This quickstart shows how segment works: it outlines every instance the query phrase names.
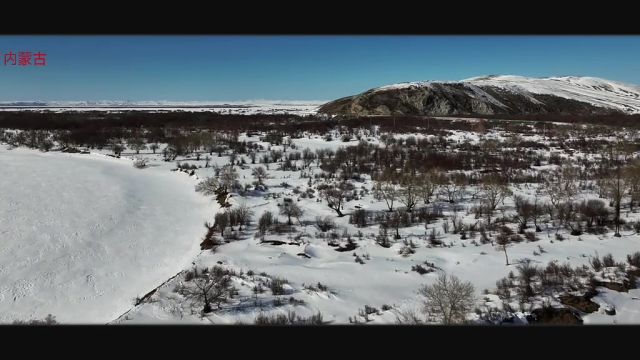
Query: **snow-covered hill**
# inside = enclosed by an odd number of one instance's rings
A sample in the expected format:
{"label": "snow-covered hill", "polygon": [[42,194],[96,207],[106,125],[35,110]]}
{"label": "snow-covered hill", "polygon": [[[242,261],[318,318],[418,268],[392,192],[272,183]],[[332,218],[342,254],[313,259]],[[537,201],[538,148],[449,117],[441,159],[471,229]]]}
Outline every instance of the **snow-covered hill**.
{"label": "snow-covered hill", "polygon": [[589,103],[596,106],[616,109],[630,113],[640,113],[640,87],[594,77],[576,77],[570,76],[560,77],[534,78],[518,76],[488,76],[468,79],[462,82],[482,87],[491,86],[509,90],[516,93],[546,94]]}
{"label": "snow-covered hill", "polygon": [[322,106],[319,111],[332,114],[345,113],[368,115],[386,115],[390,114],[423,115],[492,114],[570,113],[575,114],[587,114],[607,112],[620,112],[630,114],[640,113],[640,87],[593,77],[559,77],[537,78],[507,75],[503,76],[492,75],[467,79],[460,81],[423,81],[394,84],[372,89],[361,94],[336,100]]}

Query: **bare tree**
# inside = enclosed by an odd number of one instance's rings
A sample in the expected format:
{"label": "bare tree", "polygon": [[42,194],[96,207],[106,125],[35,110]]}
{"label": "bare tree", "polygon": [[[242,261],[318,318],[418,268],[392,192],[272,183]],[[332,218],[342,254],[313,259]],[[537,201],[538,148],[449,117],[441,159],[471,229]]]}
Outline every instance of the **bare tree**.
{"label": "bare tree", "polygon": [[213,177],[209,177],[199,182],[196,186],[196,191],[208,196],[215,196],[218,203],[223,208],[227,208],[231,207],[231,203],[228,202],[229,192],[226,187],[221,184],[219,180]]}
{"label": "bare tree", "polygon": [[396,233],[394,237],[396,239],[401,239],[401,237],[399,233],[399,228],[402,223],[403,217],[403,215],[399,210],[385,216],[385,220],[386,224],[394,229]]}
{"label": "bare tree", "polygon": [[156,143],[153,143],[149,145],[149,149],[152,150],[153,154],[155,154],[159,147],[160,146]]}
{"label": "bare tree", "polygon": [[503,202],[506,198],[512,194],[512,193],[506,184],[501,179],[494,176],[489,176],[484,178],[481,190],[482,195],[482,200],[486,207],[488,224],[490,224],[492,215],[499,203]]}
{"label": "bare tree", "polygon": [[235,213],[239,227],[239,231],[242,231],[242,226],[243,224],[247,226],[248,226],[254,214],[254,212],[243,202],[235,209]]}
{"label": "bare tree", "polygon": [[534,215],[535,209],[534,205],[528,200],[521,196],[517,195],[514,197],[514,201],[516,210],[515,220],[517,220],[519,224],[519,233],[524,233],[524,231],[527,227],[527,224],[529,220],[533,219]]}
{"label": "bare tree", "polygon": [[298,206],[294,201],[290,201],[288,202],[284,202],[280,208],[280,214],[288,217],[288,225],[292,225],[291,217],[293,217],[297,219],[300,225],[302,225],[300,218],[304,213],[303,209]]}
{"label": "bare tree", "polygon": [[398,197],[399,191],[396,185],[389,181],[379,180],[381,181],[377,181],[374,187],[374,195],[377,200],[384,200],[386,203],[389,212],[393,211],[395,201]]}
{"label": "bare tree", "polygon": [[164,161],[172,161],[176,159],[178,155],[178,153],[175,147],[170,145],[165,147],[162,151]]}
{"label": "bare tree", "polygon": [[234,150],[229,156],[229,164],[232,169],[235,164],[238,156],[239,155],[237,155]]}
{"label": "bare tree", "polygon": [[231,166],[225,166],[221,172],[220,175],[220,184],[227,189],[231,189],[235,187],[236,183],[237,180],[239,176],[235,169]]}
{"label": "bare tree", "polygon": [[606,188],[606,192],[613,204],[614,210],[614,216],[615,232],[614,236],[619,237],[621,236],[620,231],[620,216],[621,206],[622,200],[627,190],[628,185],[623,176],[620,167],[616,167],[613,171],[612,178],[606,179],[605,184]]}
{"label": "bare tree", "polygon": [[454,275],[448,276],[443,272],[438,277],[436,281],[433,285],[425,285],[420,288],[419,292],[424,298],[424,311],[426,315],[433,314],[442,319],[442,323],[446,325],[463,323],[466,319],[466,315],[472,310],[475,300],[475,289],[471,283],[462,281]]}
{"label": "bare tree", "polygon": [[274,223],[274,219],[273,214],[269,211],[265,211],[261,216],[259,219],[258,225],[259,231],[261,235],[264,235],[272,224]]}
{"label": "bare tree", "polygon": [[450,203],[454,203],[459,197],[464,185],[459,181],[450,176],[448,177],[442,176],[438,181],[438,187],[440,188],[440,192],[445,195],[447,199]]}
{"label": "bare tree", "polygon": [[406,175],[401,178],[400,182],[402,187],[400,189],[398,193],[400,202],[406,206],[407,212],[411,212],[417,203],[419,198],[419,188],[415,176],[410,175]]}
{"label": "bare tree", "polygon": [[506,226],[502,226],[499,233],[496,237],[496,242],[499,246],[499,248],[503,251],[505,255],[506,265],[508,266],[509,265],[509,261],[507,252],[507,248],[511,243],[511,237],[513,234],[512,230],[508,227]]}
{"label": "bare tree", "polygon": [[327,202],[328,207],[332,209],[336,212],[339,217],[343,217],[344,215],[341,210],[342,206],[345,201],[345,197],[349,187],[346,182],[336,185],[330,185],[321,192],[322,196]]}
{"label": "bare tree", "polygon": [[258,185],[263,185],[263,180],[268,177],[268,174],[264,167],[260,166],[258,166],[252,170],[252,175],[257,179]]}
{"label": "bare tree", "polygon": [[602,200],[594,199],[587,200],[583,200],[578,206],[578,210],[583,220],[585,220],[587,228],[590,228],[595,225],[598,226],[602,226],[605,220],[609,214],[605,204]]}
{"label": "bare tree", "polygon": [[539,270],[536,265],[531,265],[530,262],[524,262],[516,267],[518,271],[519,275],[519,290],[522,300],[525,301],[535,295],[535,292],[532,285],[534,277],[539,274]]}
{"label": "bare tree", "polygon": [[440,170],[431,168],[427,173],[422,176],[418,178],[418,192],[425,204],[429,204],[432,198],[437,191],[440,183],[439,179],[441,176]]}
{"label": "bare tree", "polygon": [[197,192],[202,192],[204,195],[209,196],[216,195],[218,190],[221,185],[219,181],[214,177],[207,177],[196,185],[195,190]]}
{"label": "bare tree", "polygon": [[548,195],[552,208],[559,212],[561,209],[563,203],[569,203],[573,201],[578,191],[576,184],[577,173],[577,169],[569,165],[565,165],[553,174],[552,175],[545,185],[546,189],[546,195]]}
{"label": "bare tree", "polygon": [[305,168],[309,168],[310,166],[316,158],[316,154],[308,148],[305,148],[302,153],[302,157]]}
{"label": "bare tree", "polygon": [[609,176],[605,177],[604,182],[605,192],[612,201],[614,209],[615,237],[621,237],[619,230],[620,226],[620,213],[622,200],[626,193],[630,188],[630,177],[625,176],[626,168],[622,167],[631,152],[629,148],[629,144],[624,141],[620,141],[609,147],[609,158],[604,160],[608,169]]}
{"label": "bare tree", "polygon": [[112,139],[111,144],[111,148],[115,156],[120,156],[123,151],[124,151],[124,147],[120,141],[119,139]]}
{"label": "bare tree", "polygon": [[635,204],[640,203],[640,161],[636,160],[627,166],[624,170],[624,174],[625,180],[628,185],[628,192],[631,198],[630,201],[630,209],[633,213]]}
{"label": "bare tree", "polygon": [[133,138],[133,139],[129,141],[129,145],[132,149],[136,151],[136,155],[137,153],[138,155],[141,150],[145,150],[147,147],[145,143],[143,138],[141,136],[137,136]]}
{"label": "bare tree", "polygon": [[532,213],[532,218],[536,232],[541,232],[542,230],[538,224],[538,222],[541,216],[543,216],[544,212],[545,205],[540,203],[539,198],[540,192],[540,188],[537,188],[535,192],[534,197]]}
{"label": "bare tree", "polygon": [[197,277],[193,281],[194,287],[185,286],[183,289],[185,295],[193,300],[204,303],[203,310],[203,314],[210,313],[212,310],[211,304],[216,304],[219,310],[221,304],[227,300],[230,294],[232,289],[230,276],[220,269],[215,269]]}
{"label": "bare tree", "polygon": [[224,236],[224,229],[228,226],[230,221],[229,217],[229,213],[226,211],[222,212],[220,212],[215,215],[214,220],[214,226],[220,230],[222,236]]}

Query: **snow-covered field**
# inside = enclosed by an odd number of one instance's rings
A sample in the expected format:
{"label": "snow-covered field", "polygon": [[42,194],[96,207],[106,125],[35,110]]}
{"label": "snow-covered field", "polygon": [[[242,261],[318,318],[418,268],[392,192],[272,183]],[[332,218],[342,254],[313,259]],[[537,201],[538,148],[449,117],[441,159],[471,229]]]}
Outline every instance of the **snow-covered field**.
{"label": "snow-covered field", "polygon": [[185,112],[211,112],[223,114],[240,114],[244,115],[261,114],[289,114],[302,115],[315,114],[318,107],[325,101],[257,101],[235,102],[163,102],[120,102],[103,102],[43,102],[21,103],[0,103],[0,111],[17,111],[15,110],[62,112],[82,112],[91,111],[114,112],[136,111],[155,112],[170,112],[174,111]]}
{"label": "snow-covered field", "polygon": [[[612,254],[617,262],[640,249],[640,235],[628,227],[617,238],[612,233],[569,235],[567,229],[558,230],[565,237],[559,241],[549,220],[536,235],[536,240],[513,243],[508,249],[510,264],[505,264],[505,254],[493,243],[480,244],[477,234],[466,238],[443,229],[454,215],[468,225],[479,221],[469,209],[479,201],[470,194],[477,190],[470,185],[455,206],[439,195],[427,206],[442,206],[445,217],[426,224],[420,222],[398,228],[400,238],[386,248],[375,242],[381,225],[374,222],[362,227],[349,223],[349,215],[359,208],[384,213],[387,206],[372,195],[373,182],[368,175],[352,182],[362,195],[344,203],[342,210],[347,216],[338,217],[318,192],[313,197],[301,196],[318,187],[322,171],[315,160],[305,167],[296,159],[297,170],[282,170],[283,160],[263,162],[261,158],[286,147],[267,143],[261,136],[241,134],[237,140],[260,146],[255,165],[248,155],[199,151],[165,163],[160,149],[156,155],[144,150],[138,156],[127,149],[120,160],[106,156],[110,149],[98,150],[89,155],[0,148],[0,197],[0,322],[16,319],[41,318],[50,313],[62,322],[163,323],[252,323],[262,312],[286,314],[290,309],[306,317],[319,312],[331,323],[363,322],[396,323],[399,312],[422,307],[418,289],[437,280],[438,271],[422,274],[411,269],[417,265],[442,271],[474,284],[478,305],[495,298],[496,281],[517,270],[518,263],[527,262],[543,268],[552,261],[573,266],[589,265],[594,255]],[[228,166],[233,158],[238,181],[249,190],[231,194],[232,209],[244,203],[254,213],[249,226],[227,230],[236,234],[213,251],[200,251],[199,244],[205,232],[204,221],[212,222],[217,203],[193,190],[196,183]],[[193,269],[210,269],[216,265],[234,271],[233,284],[238,291],[233,300],[210,313],[202,314],[202,304],[185,296],[181,289],[194,283],[185,276]],[[638,289],[620,293],[601,287],[593,301],[601,305],[600,311],[583,316],[585,323],[640,323],[640,305]],[[256,235],[258,218],[268,210],[283,224],[288,219],[278,212],[288,197],[305,211],[289,233],[269,230],[264,236]],[[315,133],[292,139],[284,154],[356,146],[358,140],[342,141],[340,134],[334,133],[331,141]],[[483,134],[453,130],[444,137],[453,144],[477,144],[488,139],[504,142],[512,135],[499,130]],[[512,193],[532,198],[538,185],[526,183],[509,185]],[[287,279],[283,294],[255,290],[277,278]],[[266,167],[265,189],[254,188],[254,168]],[[321,232],[314,219],[325,216],[335,221],[335,229]],[[132,307],[132,300],[170,279],[139,306]],[[361,136],[364,142],[384,147],[376,130]],[[193,177],[175,170],[176,161],[195,165]],[[143,170],[130,166],[132,157],[144,157],[151,165]],[[514,197],[508,197],[500,207],[503,214],[514,214]],[[640,213],[624,209],[623,218],[629,223],[639,220]],[[534,173],[559,167],[549,163],[526,170]],[[435,229],[442,244],[434,246],[427,235]],[[396,138],[435,138],[431,135],[399,134]],[[614,306],[617,315],[604,315],[602,308]],[[580,194],[581,198],[598,198],[591,189]],[[529,139],[551,144],[549,140],[536,134]],[[380,310],[361,316],[366,306]],[[558,149],[533,151],[547,156]],[[340,252],[351,241],[358,247]],[[407,252],[405,241],[414,244],[413,252]],[[593,154],[579,154],[575,156],[591,158]]]}
{"label": "snow-covered field", "polygon": [[62,323],[107,323],[132,307],[134,297],[141,296],[189,265],[199,250],[199,240],[203,233],[203,223],[212,216],[216,208],[210,200],[193,191],[195,180],[182,173],[173,173],[161,168],[135,169],[127,159],[116,159],[100,155],[45,153],[17,148],[9,151],[4,145],[0,145],[0,297],[0,322],[19,320],[40,319],[51,313]]}

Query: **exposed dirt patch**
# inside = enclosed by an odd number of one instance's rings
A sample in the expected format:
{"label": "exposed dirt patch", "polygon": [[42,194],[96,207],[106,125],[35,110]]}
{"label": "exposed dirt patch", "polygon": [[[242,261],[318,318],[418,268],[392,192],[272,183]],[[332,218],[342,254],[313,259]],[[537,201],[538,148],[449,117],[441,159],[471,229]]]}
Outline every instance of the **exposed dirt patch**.
{"label": "exposed dirt patch", "polygon": [[635,288],[635,284],[629,281],[623,281],[622,283],[618,282],[610,282],[594,281],[594,286],[599,286],[607,288],[614,291],[621,292],[628,292],[629,289],[633,289]]}
{"label": "exposed dirt patch", "polygon": [[592,313],[598,310],[600,306],[590,300],[598,293],[596,292],[588,292],[587,294],[580,296],[573,295],[569,294],[564,294],[560,296],[560,301],[563,305],[572,307],[584,313]]}
{"label": "exposed dirt patch", "polygon": [[545,307],[545,308],[533,310],[531,315],[527,316],[527,319],[530,324],[559,325],[581,325],[583,322],[579,315],[575,311],[565,308],[559,308]]}
{"label": "exposed dirt patch", "polygon": [[350,242],[352,243],[348,243],[344,246],[341,246],[335,249],[335,251],[342,252],[352,251],[356,249],[359,246],[354,242]]}
{"label": "exposed dirt patch", "polygon": [[260,242],[261,244],[265,244],[264,243],[278,246],[281,245],[300,245],[300,243],[294,242],[288,242],[276,240],[265,240]]}

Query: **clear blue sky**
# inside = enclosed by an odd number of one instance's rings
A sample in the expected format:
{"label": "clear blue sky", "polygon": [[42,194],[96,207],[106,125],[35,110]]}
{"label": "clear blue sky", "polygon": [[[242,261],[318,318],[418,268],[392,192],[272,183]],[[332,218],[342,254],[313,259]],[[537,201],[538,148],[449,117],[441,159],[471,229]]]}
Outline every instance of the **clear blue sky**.
{"label": "clear blue sky", "polygon": [[48,53],[46,67],[5,66],[0,55],[0,100],[171,100],[176,101],[199,100],[219,100],[224,101],[262,99],[285,100],[328,100],[361,92],[370,88],[398,82],[425,80],[456,80],[488,74],[507,74],[529,76],[553,76],[560,75],[593,76],[640,85],[640,36],[356,36],[0,36],[0,53],[23,51]]}

